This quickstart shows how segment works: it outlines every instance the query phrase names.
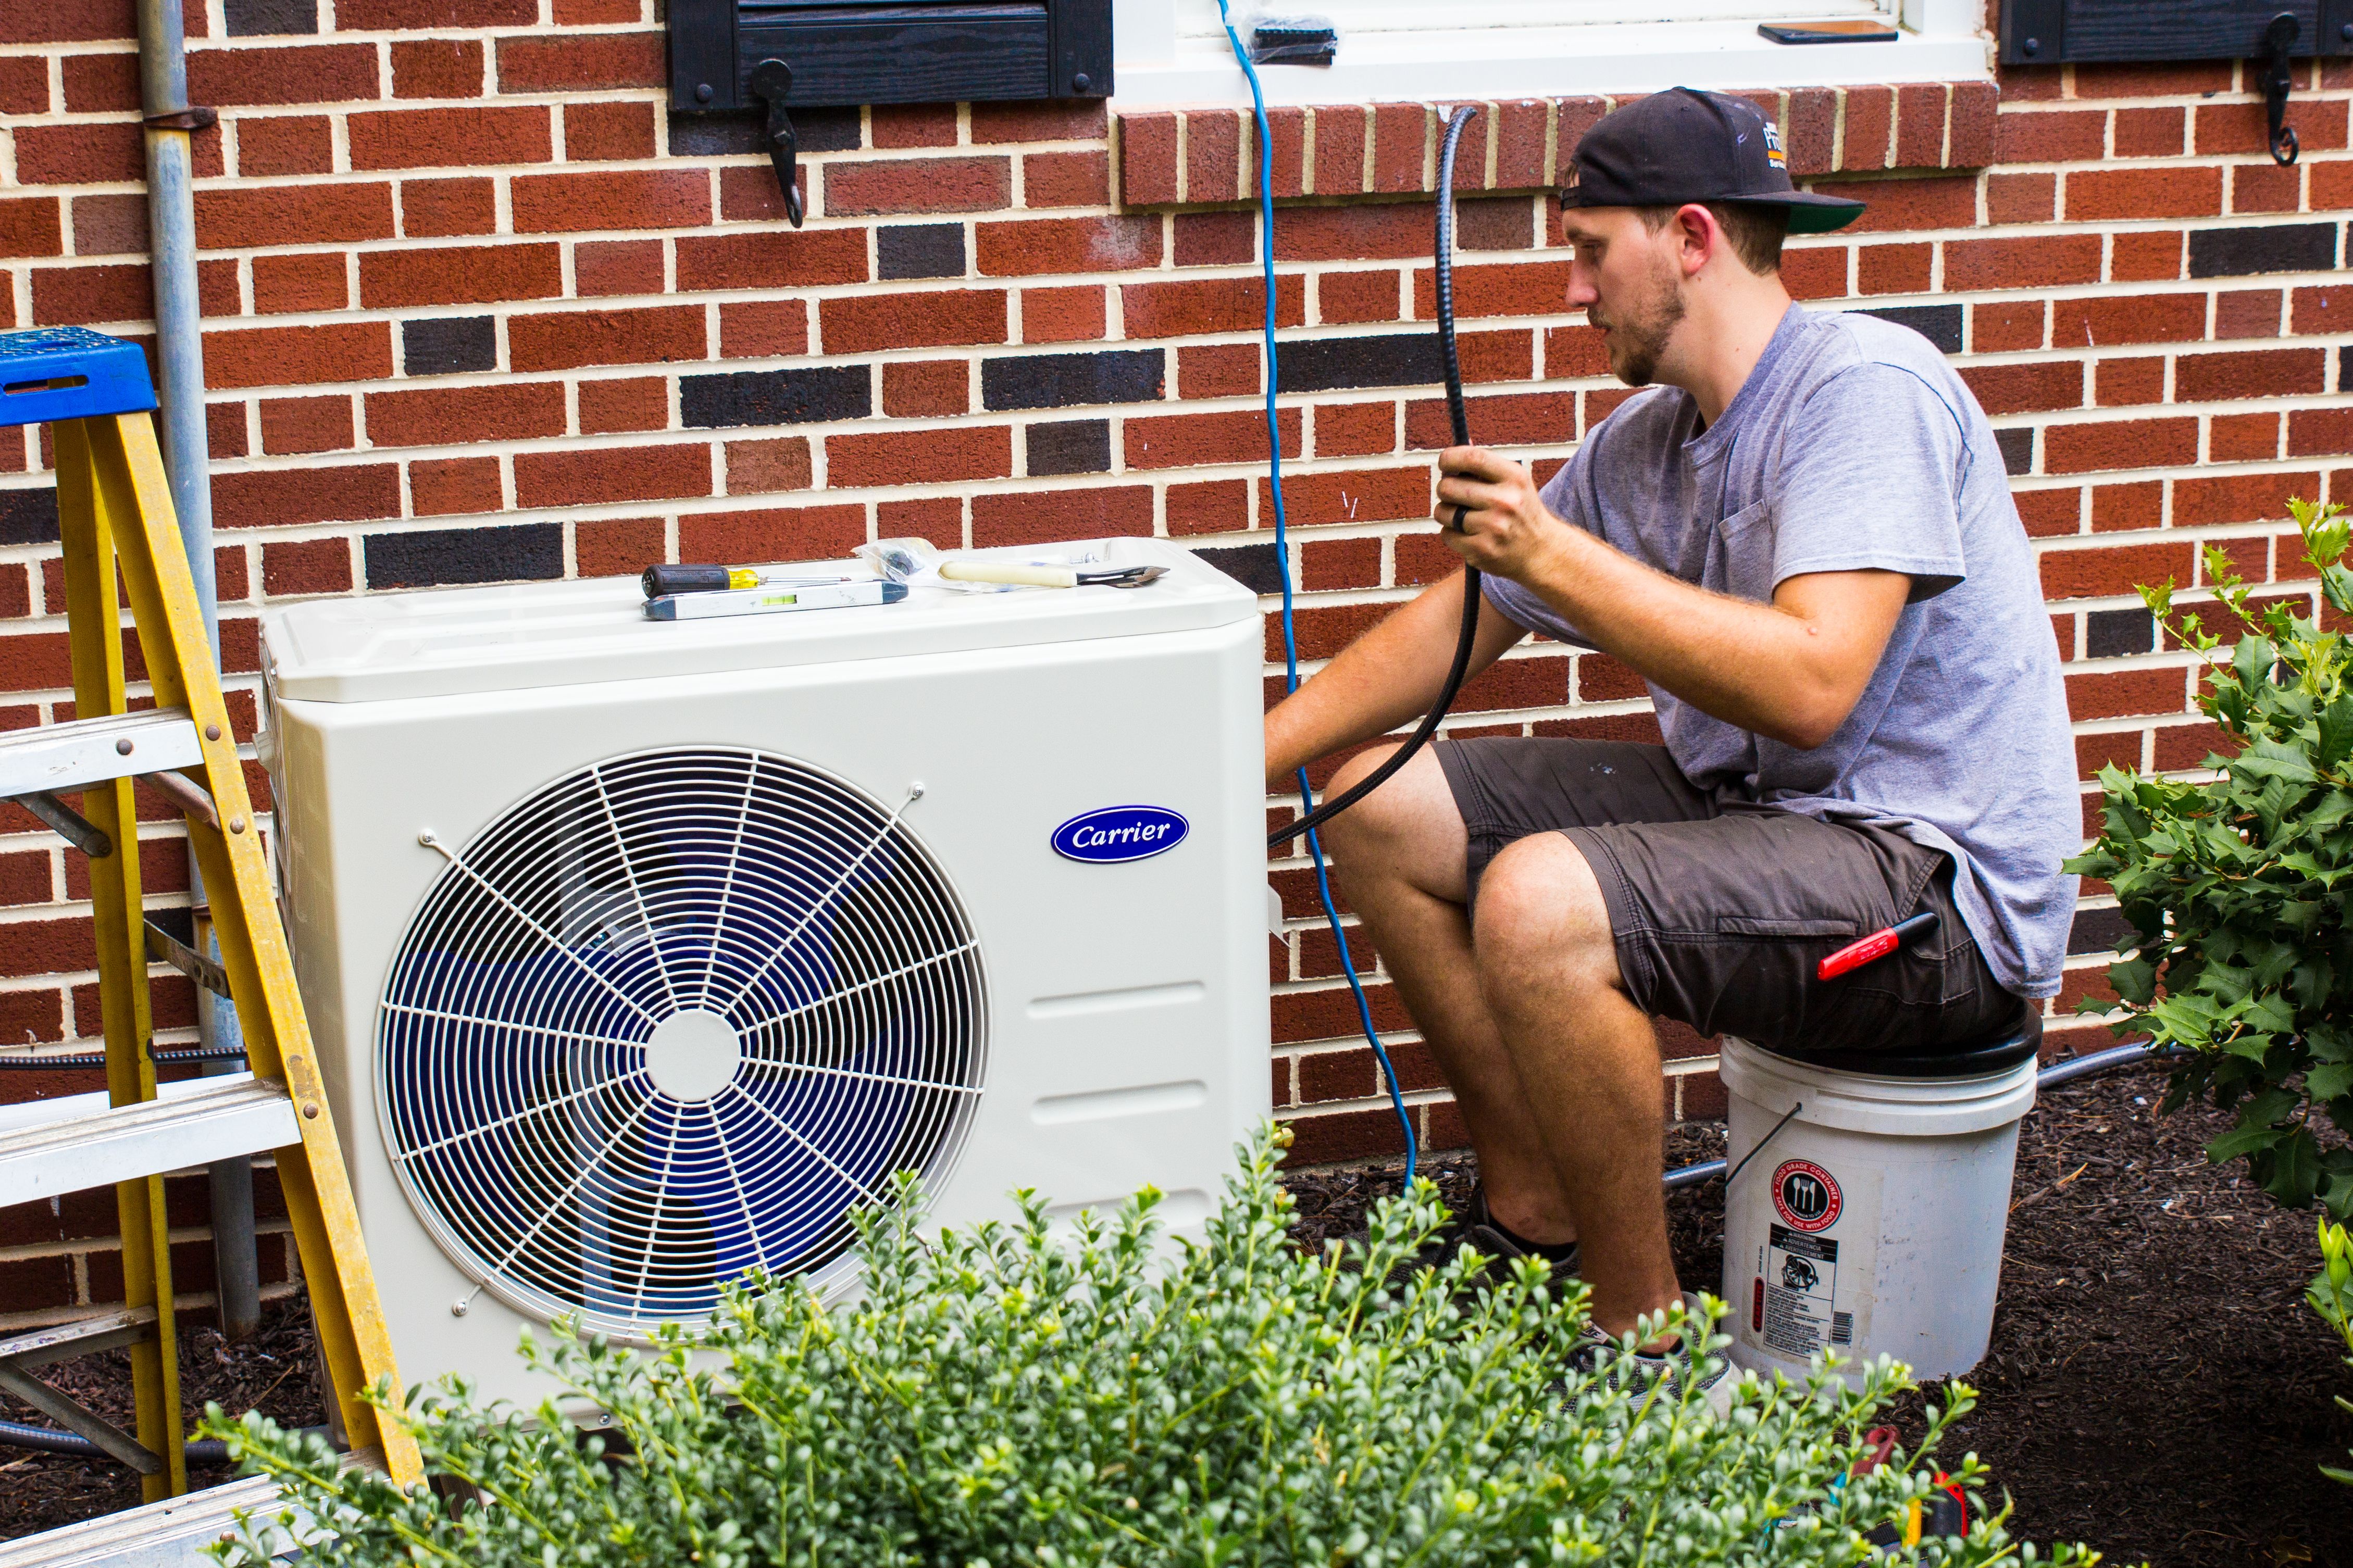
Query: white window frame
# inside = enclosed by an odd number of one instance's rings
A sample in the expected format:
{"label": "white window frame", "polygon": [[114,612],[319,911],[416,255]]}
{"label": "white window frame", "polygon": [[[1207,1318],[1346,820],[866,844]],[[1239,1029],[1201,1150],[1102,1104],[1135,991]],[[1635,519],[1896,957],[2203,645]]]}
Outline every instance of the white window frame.
{"label": "white window frame", "polygon": [[[1409,102],[1647,92],[1672,86],[1742,89],[1992,79],[1993,47],[1983,0],[1850,0],[1803,10],[1803,0],[1655,0],[1641,5],[1564,0],[1229,0],[1238,29],[1256,12],[1330,14],[1342,29],[1338,58],[1332,67],[1264,67],[1259,72],[1271,104]],[[1215,0],[1114,0],[1115,102],[1121,108],[1249,102],[1249,86],[1215,24]],[[1757,33],[1759,20],[1803,20],[1877,9],[1899,22],[1903,36],[1893,42],[1818,46],[1779,46]],[[1588,19],[1542,26],[1546,11],[1570,17],[1597,11],[1700,14],[1709,19],[1615,21]],[[1423,6],[1447,25],[1397,27],[1408,6]],[[1373,28],[1349,30],[1350,5],[1381,19]]]}

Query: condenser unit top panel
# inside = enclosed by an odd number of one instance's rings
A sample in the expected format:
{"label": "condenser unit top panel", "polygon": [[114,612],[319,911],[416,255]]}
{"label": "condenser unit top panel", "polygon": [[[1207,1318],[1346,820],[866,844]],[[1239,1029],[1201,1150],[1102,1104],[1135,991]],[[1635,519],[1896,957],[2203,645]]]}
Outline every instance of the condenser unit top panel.
{"label": "condenser unit top panel", "polygon": [[[901,604],[686,621],[649,621],[635,577],[315,600],[266,616],[266,654],[280,699],[353,703],[1079,641],[1213,627],[1259,616],[1252,592],[1177,545],[1153,539],[1122,539],[1092,544],[974,552],[1018,560],[1056,559],[1090,551],[1111,565],[1159,564],[1168,574],[1143,589],[1033,589],[990,595],[919,587]],[[862,563],[847,562],[793,563],[792,574],[867,574]]]}

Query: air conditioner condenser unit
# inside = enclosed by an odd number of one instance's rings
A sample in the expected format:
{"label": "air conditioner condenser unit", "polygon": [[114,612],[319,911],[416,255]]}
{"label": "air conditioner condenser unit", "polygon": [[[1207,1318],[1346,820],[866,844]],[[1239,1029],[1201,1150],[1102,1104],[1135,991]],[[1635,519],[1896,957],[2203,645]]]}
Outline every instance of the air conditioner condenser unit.
{"label": "air conditioner condenser unit", "polygon": [[265,619],[266,735],[281,891],[298,972],[404,1376],[464,1371],[491,1394],[533,1402],[543,1393],[512,1353],[521,1325],[565,1314],[626,1340],[707,1318],[723,1282],[758,1268],[839,1294],[855,1286],[849,1212],[913,1169],[937,1223],[1009,1215],[1008,1191],[1034,1187],[1064,1212],[1110,1205],[1151,1184],[1176,1233],[1198,1233],[1230,1165],[1232,1146],[1269,1109],[1260,612],[1253,595],[1173,544],[1130,539],[1073,548],[1169,572],[1151,586],[971,594],[921,587],[900,605],[680,622],[647,621],[633,582],[607,580],[312,601]]}

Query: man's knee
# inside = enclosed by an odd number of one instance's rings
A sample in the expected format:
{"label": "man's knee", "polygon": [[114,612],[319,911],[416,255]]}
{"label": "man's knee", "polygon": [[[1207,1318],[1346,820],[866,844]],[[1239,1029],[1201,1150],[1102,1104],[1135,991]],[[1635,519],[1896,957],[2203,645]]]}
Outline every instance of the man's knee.
{"label": "man's knee", "polygon": [[1482,875],[1474,909],[1474,942],[1483,984],[1505,995],[1525,994],[1532,988],[1567,981],[1616,987],[1621,984],[1608,907],[1595,875],[1578,847],[1565,834],[1543,833],[1515,841],[1498,853]]}
{"label": "man's knee", "polygon": [[[1335,817],[1320,832],[1336,852],[1418,833],[1427,806],[1410,776],[1422,759],[1418,758],[1360,801]],[[1372,747],[1348,759],[1335,773],[1322,796],[1324,802],[1338,798],[1367,778],[1399,748],[1393,744]]]}

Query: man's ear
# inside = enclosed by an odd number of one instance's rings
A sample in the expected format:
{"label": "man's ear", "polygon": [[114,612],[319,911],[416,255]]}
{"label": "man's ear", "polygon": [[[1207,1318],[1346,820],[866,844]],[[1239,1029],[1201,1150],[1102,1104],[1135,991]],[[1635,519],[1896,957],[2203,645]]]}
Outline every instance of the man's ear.
{"label": "man's ear", "polygon": [[1683,205],[1676,214],[1673,226],[1677,235],[1681,270],[1685,278],[1695,277],[1726,244],[1725,237],[1714,214],[1702,205],[1694,203]]}

